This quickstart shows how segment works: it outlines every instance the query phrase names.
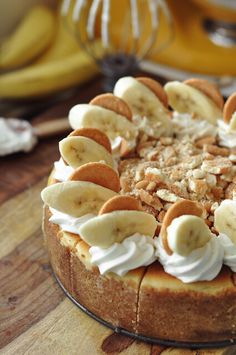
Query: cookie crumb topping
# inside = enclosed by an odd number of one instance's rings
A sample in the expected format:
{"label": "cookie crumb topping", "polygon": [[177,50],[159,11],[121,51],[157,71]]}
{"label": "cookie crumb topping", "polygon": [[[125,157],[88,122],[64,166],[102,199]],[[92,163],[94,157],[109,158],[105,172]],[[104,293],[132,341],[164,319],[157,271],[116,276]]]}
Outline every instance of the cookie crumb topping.
{"label": "cookie crumb topping", "polygon": [[163,216],[168,207],[175,202],[181,199],[188,199],[199,202],[204,206],[206,222],[212,228],[214,228],[212,220],[216,206],[225,199],[232,199],[234,191],[236,191],[236,159],[233,158],[233,151],[229,148],[219,147],[216,136],[208,136],[194,142],[188,138],[182,139],[171,137],[164,137],[154,140],[150,138],[139,139],[134,157],[120,161],[119,168],[121,180],[121,193],[136,196],[142,203],[144,209],[155,216],[159,222],[162,222]]}

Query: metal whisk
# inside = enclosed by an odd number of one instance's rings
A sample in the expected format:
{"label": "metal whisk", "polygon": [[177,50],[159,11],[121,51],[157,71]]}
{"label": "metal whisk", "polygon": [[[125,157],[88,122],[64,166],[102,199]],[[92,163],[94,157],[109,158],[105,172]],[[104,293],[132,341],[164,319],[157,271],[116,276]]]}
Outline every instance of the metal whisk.
{"label": "metal whisk", "polygon": [[[169,44],[173,37],[173,30],[172,17],[167,4],[165,0],[64,0],[62,4],[62,14],[70,25],[80,44],[94,59],[99,65],[105,77],[105,90],[112,90],[115,82],[121,77],[127,75],[131,75],[137,70],[139,62],[150,54],[151,50],[155,47],[155,51],[159,51],[164,49]],[[156,45],[159,26],[160,12],[164,16],[170,28],[169,35],[164,43]]]}

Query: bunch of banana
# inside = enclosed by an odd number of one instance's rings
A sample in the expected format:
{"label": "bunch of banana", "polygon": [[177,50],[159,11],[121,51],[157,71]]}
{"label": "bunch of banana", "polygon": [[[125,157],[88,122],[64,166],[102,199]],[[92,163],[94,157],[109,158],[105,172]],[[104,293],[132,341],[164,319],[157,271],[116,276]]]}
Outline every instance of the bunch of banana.
{"label": "bunch of banana", "polygon": [[[37,7],[32,9],[15,33],[8,41],[11,45],[11,57],[14,61],[11,58],[12,67],[9,63],[4,65],[4,69],[22,65],[31,61],[31,64],[20,69],[7,73],[0,74],[0,98],[12,99],[29,98],[48,95],[63,90],[70,88],[84,82],[94,76],[98,70],[96,65],[92,59],[84,52],[80,49],[77,41],[74,36],[68,29],[59,14],[53,13],[45,7]],[[100,44],[95,44],[98,50],[100,50]],[[8,62],[5,54],[4,63]],[[37,56],[34,62],[31,60]],[[1,62],[3,62],[2,55],[1,56]],[[42,16],[42,11],[45,12]],[[34,33],[37,32],[37,37]]]}
{"label": "bunch of banana", "polygon": [[49,47],[53,42],[56,30],[56,20],[52,11],[45,6],[37,6],[32,9],[25,17],[13,34],[4,42],[1,48],[0,63],[0,69],[11,69],[19,67],[29,63]]}

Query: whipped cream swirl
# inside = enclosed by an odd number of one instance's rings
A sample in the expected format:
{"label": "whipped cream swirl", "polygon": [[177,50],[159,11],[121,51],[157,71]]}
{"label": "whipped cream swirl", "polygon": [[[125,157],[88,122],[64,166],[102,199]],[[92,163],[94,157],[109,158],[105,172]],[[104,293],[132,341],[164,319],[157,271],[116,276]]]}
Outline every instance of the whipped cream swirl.
{"label": "whipped cream swirl", "polygon": [[186,137],[190,138],[194,141],[207,136],[216,136],[217,134],[217,127],[213,125],[207,121],[203,119],[193,119],[191,115],[190,114],[186,114],[175,112],[173,112],[173,117],[172,121],[174,125],[174,131],[177,137],[178,138],[182,138]]}
{"label": "whipped cream swirl", "polygon": [[234,131],[230,130],[230,125],[225,123],[223,120],[218,120],[218,127],[219,145],[221,146],[229,148],[235,148],[236,146],[236,131]]}
{"label": "whipped cream swirl", "polygon": [[224,250],[221,245],[217,237],[213,235],[207,244],[203,247],[194,250],[187,256],[182,256],[176,253],[171,254],[173,255],[168,255],[165,250],[162,243],[161,236],[155,240],[156,249],[156,256],[158,257],[166,272],[179,279],[185,283],[189,283],[199,281],[208,281],[212,280],[217,276],[220,271],[222,267],[224,254]]}
{"label": "whipped cream swirl", "polygon": [[139,131],[144,132],[146,135],[157,138],[163,135],[164,136],[172,136],[173,127],[172,126],[172,121],[168,115],[167,114],[165,110],[161,110],[160,112],[157,112],[157,117],[156,120],[152,120],[145,116],[141,116],[137,114],[133,116],[133,123],[135,124]]}
{"label": "whipped cream swirl", "polygon": [[34,147],[37,142],[37,139],[29,122],[22,120],[10,118],[8,119],[0,118],[0,156],[2,156],[20,151],[29,152]]}
{"label": "whipped cream swirl", "polygon": [[223,263],[229,267],[234,272],[236,272],[236,246],[228,236],[222,233],[220,233],[218,237],[219,240],[223,248],[224,252],[224,256]]}
{"label": "whipped cream swirl", "polygon": [[80,217],[74,217],[64,213],[52,208],[50,208],[51,213],[52,211],[52,215],[49,220],[49,221],[60,226],[62,230],[72,233],[77,234],[79,234],[79,229],[82,225],[82,224],[95,217],[95,215],[91,213],[84,215]]}
{"label": "whipped cream swirl", "polygon": [[139,115],[134,115],[133,117],[133,121],[136,126],[137,126],[139,130],[144,132],[145,133],[149,136],[155,136],[155,129],[159,128],[161,126],[161,122],[155,122],[155,127],[154,129],[154,123],[150,121],[146,116],[142,117]]}
{"label": "whipped cream swirl", "polygon": [[74,169],[70,166],[65,164],[65,163],[61,157],[60,160],[54,163],[54,173],[53,177],[57,180],[61,182],[67,181],[71,175],[74,171]]}
{"label": "whipped cream swirl", "polygon": [[115,243],[110,247],[106,249],[94,246],[89,249],[89,253],[91,254],[91,263],[98,266],[99,270],[102,275],[108,272],[113,272],[120,276],[124,276],[128,271],[135,269],[141,266],[147,266],[156,260],[155,253],[154,245],[154,241],[151,237],[142,235],[138,233],[136,233],[131,236],[125,239],[120,243]]}

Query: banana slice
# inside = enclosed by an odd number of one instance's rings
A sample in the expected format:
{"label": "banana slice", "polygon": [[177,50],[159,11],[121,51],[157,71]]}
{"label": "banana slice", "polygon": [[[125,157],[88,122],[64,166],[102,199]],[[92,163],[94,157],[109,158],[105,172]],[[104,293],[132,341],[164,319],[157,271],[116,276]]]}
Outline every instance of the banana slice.
{"label": "banana slice", "polygon": [[153,216],[145,212],[137,211],[125,210],[127,211],[116,211],[101,215],[100,215],[85,223],[81,226],[80,231],[80,235],[83,240],[92,246],[98,246],[102,248],[106,248],[110,247],[114,243],[123,241],[125,238],[137,233],[148,236],[153,237],[157,226],[157,222]]}
{"label": "banana slice", "polygon": [[59,142],[59,150],[63,159],[73,168],[75,169],[86,163],[103,161],[109,166],[113,167],[113,161],[112,156],[104,147],[93,140],[89,138],[80,136],[69,136]]}
{"label": "banana slice", "polygon": [[232,241],[232,242],[236,244],[236,201],[230,200],[224,200],[220,205],[215,211],[214,216],[214,225],[216,229],[218,232],[226,234]]}
{"label": "banana slice", "polygon": [[91,128],[81,128],[73,131],[68,135],[71,136],[82,136],[91,139],[104,147],[109,153],[113,153],[112,152],[110,141],[106,134],[101,131],[97,129]]}
{"label": "banana slice", "polygon": [[117,195],[114,191],[90,182],[78,181],[67,181],[60,183],[54,184],[47,187],[41,192],[41,196],[44,203],[55,209],[59,211],[67,214],[74,217],[80,217],[89,213],[98,213],[103,204],[109,199]]}
{"label": "banana slice", "polygon": [[211,123],[215,125],[218,119],[222,117],[222,112],[218,106],[208,97],[202,92],[191,86],[187,84],[176,81],[174,81],[166,84],[164,88],[166,90],[168,97],[170,106],[176,111],[182,113],[186,113],[193,114],[195,117],[204,119]]}
{"label": "banana slice", "polygon": [[180,255],[185,256],[189,255],[195,249],[203,247],[211,238],[211,232],[210,230],[202,218],[196,216],[190,215],[182,215],[181,217],[175,218],[167,229],[167,234],[168,242],[169,246],[173,252],[175,252]]}
{"label": "banana slice", "polygon": [[[157,138],[163,135],[170,135],[172,131],[172,126],[169,114],[169,112],[153,91],[148,88],[148,87],[138,80],[132,77],[125,77],[120,79],[119,79],[115,86],[114,90],[114,94],[119,97],[123,99],[131,108],[133,113],[136,117],[135,119],[140,127],[138,127],[148,134]],[[141,116],[142,119],[139,123],[136,119]]]}
{"label": "banana slice", "polygon": [[195,78],[191,78],[186,80],[185,79],[184,83],[193,87],[201,92],[211,99],[222,111],[224,107],[224,99],[220,91],[218,86],[214,83],[204,79]]}
{"label": "banana slice", "polygon": [[90,127],[91,128],[96,128],[100,130],[106,134],[112,142],[119,136],[130,142],[134,145],[138,133],[137,129],[134,124],[124,117],[110,110],[95,105],[87,104],[80,104],[75,106],[70,110],[69,117],[69,121],[73,129]]}
{"label": "banana slice", "polygon": [[161,235],[163,245],[167,253],[167,254],[171,255],[173,252],[170,248],[168,239],[168,235],[167,230],[173,220],[183,215],[193,215],[198,217],[202,217],[203,213],[203,210],[201,206],[197,202],[185,199],[183,199],[174,203],[167,211],[163,220],[160,232],[160,237]]}

